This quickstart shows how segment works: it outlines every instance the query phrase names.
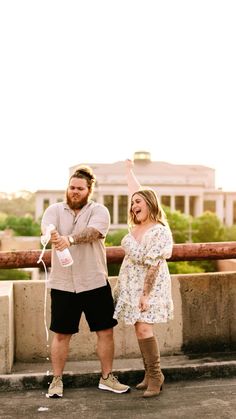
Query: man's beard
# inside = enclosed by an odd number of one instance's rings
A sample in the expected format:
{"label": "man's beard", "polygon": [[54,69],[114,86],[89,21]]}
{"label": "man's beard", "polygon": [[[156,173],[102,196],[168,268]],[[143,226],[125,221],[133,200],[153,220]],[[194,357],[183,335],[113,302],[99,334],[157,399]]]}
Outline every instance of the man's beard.
{"label": "man's beard", "polygon": [[89,194],[84,198],[78,202],[79,201],[75,201],[71,200],[67,193],[66,197],[67,199],[67,203],[69,207],[73,210],[81,209],[82,208],[87,204],[88,200]]}

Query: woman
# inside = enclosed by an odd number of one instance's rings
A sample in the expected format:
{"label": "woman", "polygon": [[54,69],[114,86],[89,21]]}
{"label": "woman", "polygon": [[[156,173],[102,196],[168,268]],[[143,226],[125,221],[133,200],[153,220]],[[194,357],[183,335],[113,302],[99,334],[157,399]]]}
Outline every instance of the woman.
{"label": "woman", "polygon": [[145,375],[143,381],[136,386],[137,389],[145,389],[143,397],[153,397],[159,394],[164,382],[164,376],[161,371],[160,364],[160,354],[157,341],[154,335],[153,325],[157,323],[166,322],[173,317],[173,304],[171,294],[171,280],[166,260],[171,256],[173,244],[172,237],[164,212],[159,203],[155,192],[150,189],[141,189],[139,184],[132,171],[131,161],[127,161],[127,174],[129,191],[131,195],[131,201],[129,213],[129,232],[122,240],[121,244],[125,251],[125,255],[114,291],[115,306],[114,319],[122,320],[128,325],[134,325],[137,338],[145,368]]}

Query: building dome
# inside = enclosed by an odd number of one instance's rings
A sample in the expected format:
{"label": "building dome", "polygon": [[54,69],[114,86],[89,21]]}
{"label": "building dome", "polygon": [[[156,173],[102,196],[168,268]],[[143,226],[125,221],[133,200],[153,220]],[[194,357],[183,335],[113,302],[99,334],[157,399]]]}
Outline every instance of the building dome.
{"label": "building dome", "polygon": [[139,163],[147,163],[151,161],[151,156],[150,152],[144,151],[138,151],[134,153],[134,162]]}

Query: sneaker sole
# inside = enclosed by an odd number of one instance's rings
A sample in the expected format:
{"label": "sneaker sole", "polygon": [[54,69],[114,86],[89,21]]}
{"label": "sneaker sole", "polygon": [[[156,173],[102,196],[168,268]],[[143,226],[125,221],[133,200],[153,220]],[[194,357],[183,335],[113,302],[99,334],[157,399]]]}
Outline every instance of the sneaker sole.
{"label": "sneaker sole", "polygon": [[63,394],[53,394],[51,395],[47,393],[46,396],[46,398],[62,398],[63,396]]}
{"label": "sneaker sole", "polygon": [[110,391],[116,393],[120,394],[129,392],[130,391],[130,387],[125,388],[127,389],[121,390],[117,390],[103,384],[99,384],[98,387],[99,389],[104,390]]}

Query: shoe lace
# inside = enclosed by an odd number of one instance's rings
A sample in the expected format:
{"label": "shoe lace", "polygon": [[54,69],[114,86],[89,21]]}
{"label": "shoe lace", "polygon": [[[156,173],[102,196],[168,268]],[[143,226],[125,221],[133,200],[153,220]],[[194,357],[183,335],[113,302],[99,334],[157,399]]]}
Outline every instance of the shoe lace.
{"label": "shoe lace", "polygon": [[118,382],[118,377],[110,373],[110,375],[111,381],[116,382]]}
{"label": "shoe lace", "polygon": [[58,386],[57,385],[60,383],[61,379],[61,378],[62,377],[58,376],[53,378],[52,387]]}

